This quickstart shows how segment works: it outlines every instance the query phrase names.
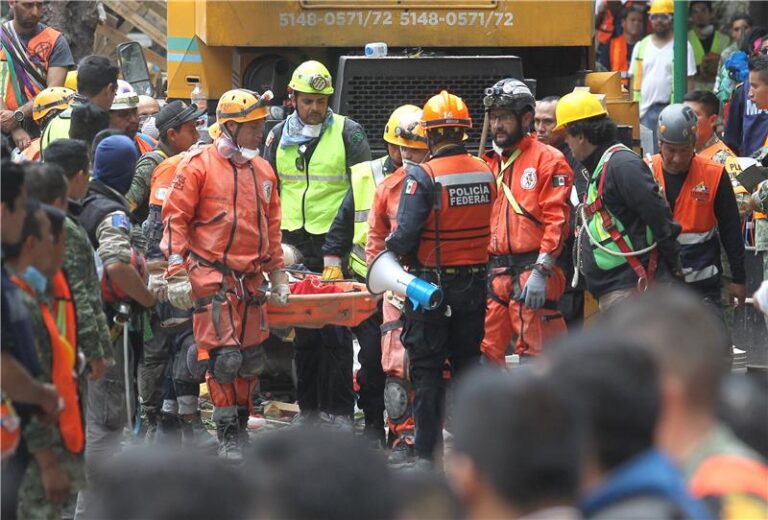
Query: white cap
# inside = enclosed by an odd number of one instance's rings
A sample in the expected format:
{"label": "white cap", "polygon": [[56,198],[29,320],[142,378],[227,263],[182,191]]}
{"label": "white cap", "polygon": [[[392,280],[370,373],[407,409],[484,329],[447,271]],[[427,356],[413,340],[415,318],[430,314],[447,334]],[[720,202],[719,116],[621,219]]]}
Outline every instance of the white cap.
{"label": "white cap", "polygon": [[139,96],[134,92],[130,92],[116,95],[110,108],[110,110],[123,110],[134,109],[138,107],[139,101]]}

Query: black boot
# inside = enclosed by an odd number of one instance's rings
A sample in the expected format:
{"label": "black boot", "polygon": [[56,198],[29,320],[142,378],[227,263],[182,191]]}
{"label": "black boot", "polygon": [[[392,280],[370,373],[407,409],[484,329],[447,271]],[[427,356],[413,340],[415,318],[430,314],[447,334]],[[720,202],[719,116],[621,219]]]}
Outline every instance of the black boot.
{"label": "black boot", "polygon": [[250,437],[248,431],[248,421],[250,417],[249,409],[238,409],[238,430],[241,437],[241,444],[243,448],[247,448],[250,444]]}
{"label": "black boot", "polygon": [[216,451],[218,443],[208,431],[203,423],[199,413],[192,419],[180,417],[181,433],[181,441],[183,446],[205,451]]}
{"label": "black boot", "polygon": [[177,444],[181,439],[181,426],[179,416],[171,413],[161,412],[159,415],[158,425],[156,437],[156,441],[159,442],[171,444]]}
{"label": "black boot", "polygon": [[386,436],[384,426],[383,410],[376,410],[372,411],[368,410],[364,410],[364,421],[365,421],[363,433],[366,438],[372,443],[374,447],[378,449],[386,447]]}
{"label": "black boot", "polygon": [[242,463],[243,458],[242,449],[242,438],[239,431],[238,417],[231,417],[217,421],[218,452],[218,456],[228,462],[236,464]]}

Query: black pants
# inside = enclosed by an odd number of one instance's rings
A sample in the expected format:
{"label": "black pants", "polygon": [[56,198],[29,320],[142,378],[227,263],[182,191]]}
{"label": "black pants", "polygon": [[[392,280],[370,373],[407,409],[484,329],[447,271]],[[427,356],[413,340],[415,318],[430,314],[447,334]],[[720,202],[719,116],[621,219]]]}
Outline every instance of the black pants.
{"label": "black pants", "polygon": [[583,325],[584,313],[584,304],[585,300],[583,290],[577,291],[566,291],[561,297],[558,303],[559,310],[565,320],[568,331],[578,330]]}
{"label": "black pants", "polygon": [[320,410],[331,414],[351,416],[354,412],[355,395],[352,383],[353,349],[351,333],[345,327],[327,326],[320,329],[295,329],[294,354],[297,376],[297,400],[302,411],[311,411]]}
{"label": "black pants", "polygon": [[[477,364],[480,357],[480,346],[484,333],[484,326],[486,295],[486,275],[466,273],[442,277],[443,303],[433,311],[415,310],[408,299],[404,311],[404,326],[401,339],[409,355],[411,380],[415,390],[414,409],[415,433],[415,450],[419,457],[432,459],[436,448],[441,445],[441,436],[444,413],[445,384],[443,378],[443,369],[446,358],[450,361],[453,378],[457,377],[465,370]],[[437,277],[433,274],[427,274],[420,277],[434,283]]]}
{"label": "black pants", "polygon": [[365,413],[365,429],[383,429],[384,423],[383,413],[384,409],[384,391],[386,376],[382,368],[381,360],[382,354],[381,345],[382,337],[381,333],[382,315],[381,301],[379,303],[376,312],[356,327],[352,328],[360,346],[358,357],[360,368],[357,374],[357,381],[360,388],[359,392],[358,405]]}

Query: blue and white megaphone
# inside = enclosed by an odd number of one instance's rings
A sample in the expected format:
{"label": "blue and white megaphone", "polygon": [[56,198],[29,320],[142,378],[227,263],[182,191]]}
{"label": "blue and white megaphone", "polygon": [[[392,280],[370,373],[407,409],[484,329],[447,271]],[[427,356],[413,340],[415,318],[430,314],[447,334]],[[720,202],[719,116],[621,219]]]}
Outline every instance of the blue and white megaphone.
{"label": "blue and white megaphone", "polygon": [[397,260],[396,256],[393,252],[384,250],[374,259],[368,269],[366,286],[371,294],[378,295],[390,290],[401,296],[408,297],[416,310],[421,306],[429,310],[435,309],[441,304],[443,297],[442,288],[418,278],[404,270]]}

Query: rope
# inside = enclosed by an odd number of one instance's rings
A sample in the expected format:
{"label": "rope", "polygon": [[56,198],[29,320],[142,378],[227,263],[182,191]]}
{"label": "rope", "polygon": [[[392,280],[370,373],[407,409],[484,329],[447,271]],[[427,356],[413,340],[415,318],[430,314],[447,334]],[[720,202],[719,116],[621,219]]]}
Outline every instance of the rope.
{"label": "rope", "polygon": [[[580,241],[582,236],[582,232],[585,232],[591,243],[595,245],[599,249],[604,252],[613,256],[621,257],[625,258],[639,256],[646,254],[654,250],[658,246],[656,241],[647,247],[640,250],[625,253],[618,251],[614,251],[604,246],[591,234],[586,217],[584,204],[581,204],[577,209],[578,216],[580,217],[581,225],[578,229],[577,234],[577,246],[580,246]],[[577,254],[576,265],[574,271],[574,276],[571,283],[572,288],[577,288],[579,277],[579,272],[581,265],[581,247],[577,247]]]}

